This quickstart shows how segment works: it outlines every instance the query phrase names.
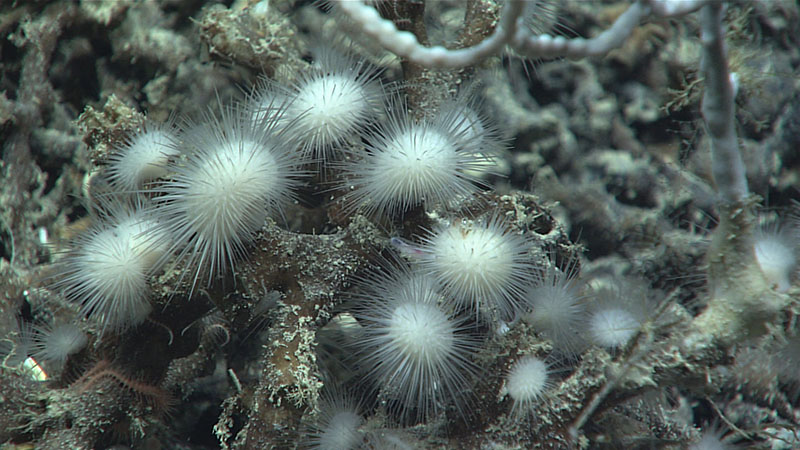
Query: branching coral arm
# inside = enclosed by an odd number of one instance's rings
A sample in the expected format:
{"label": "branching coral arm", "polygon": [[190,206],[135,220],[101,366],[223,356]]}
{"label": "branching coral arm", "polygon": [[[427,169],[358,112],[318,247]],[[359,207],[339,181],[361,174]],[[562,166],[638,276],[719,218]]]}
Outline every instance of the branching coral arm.
{"label": "branching coral arm", "polygon": [[395,54],[421,66],[436,68],[458,68],[476,64],[488,57],[499,52],[513,37],[518,27],[517,18],[521,16],[524,6],[524,0],[509,0],[506,4],[494,32],[487,38],[474,46],[462,49],[451,50],[440,46],[424,47],[411,32],[398,30],[394,23],[381,17],[375,8],[366,5],[361,1],[340,0],[336,2],[339,8],[360,27],[363,33],[377,41],[381,46]]}
{"label": "branching coral arm", "polygon": [[645,0],[652,10],[652,13],[660,17],[671,17],[682,16],[696,11],[701,8],[704,4],[715,0]]}
{"label": "branching coral arm", "polygon": [[562,37],[555,37],[548,35],[540,35],[534,36],[523,30],[518,30],[513,42],[513,47],[520,53],[528,57],[554,57],[561,56],[573,58],[579,58],[602,55],[615,48],[620,47],[643,18],[649,15],[651,9],[641,1],[633,4],[624,12],[620,15],[611,27],[592,39],[579,38],[569,39]]}
{"label": "branching coral arm", "polygon": [[616,19],[612,26],[593,38],[573,38],[555,37],[548,35],[531,35],[529,31],[519,27],[510,45],[520,54],[532,58],[562,57],[575,58],[582,58],[596,56],[601,56],[616,48],[621,47],[625,41],[642,20],[653,14],[657,16],[666,17],[685,15],[698,9],[709,0],[639,0],[632,4]]}
{"label": "branching coral arm", "polygon": [[705,76],[706,87],[703,98],[702,111],[711,140],[712,152],[712,173],[722,202],[742,202],[749,194],[744,167],[740,152],[735,127],[734,107],[735,79],[729,71],[724,40],[724,29],[722,25],[723,7],[718,3],[710,3],[701,10],[700,16],[703,50],[702,70]]}
{"label": "branching coral arm", "polygon": [[432,68],[457,68],[475,64],[498,52],[507,44],[520,54],[530,58],[559,57],[579,58],[604,55],[611,50],[620,47],[642,20],[651,15],[666,17],[681,16],[695,11],[711,0],[638,0],[619,16],[609,29],[592,38],[569,38],[546,35],[534,35],[527,29],[519,25],[519,18],[523,13],[525,0],[507,0],[497,25],[491,36],[472,47],[451,50],[441,46],[424,47],[411,32],[398,30],[394,23],[381,17],[376,9],[359,1],[338,0],[337,4],[344,13],[359,26],[362,32],[375,40],[383,47],[393,53],[421,66]]}

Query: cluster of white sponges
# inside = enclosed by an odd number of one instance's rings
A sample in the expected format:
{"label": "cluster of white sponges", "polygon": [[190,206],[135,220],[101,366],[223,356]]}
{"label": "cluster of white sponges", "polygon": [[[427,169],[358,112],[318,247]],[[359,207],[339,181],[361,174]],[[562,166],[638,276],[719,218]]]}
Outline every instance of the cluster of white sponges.
{"label": "cluster of white sponges", "polygon": [[[100,322],[103,331],[121,332],[142,322],[151,311],[149,281],[165,267],[178,266],[192,293],[199,283],[209,284],[234,270],[268,217],[282,218],[300,188],[320,165],[333,173],[333,197],[342,200],[346,212],[395,217],[415,207],[447,211],[476,192],[503,144],[496,127],[480,113],[468,94],[460,94],[431,114],[415,116],[379,81],[377,70],[352,57],[321,53],[312,70],[287,86],[264,80],[240,104],[218,105],[197,120],[185,120],[182,126],[146,124],[110,155],[106,175],[114,191],[90,229],[73,240],[58,266],[55,285],[81,305],[81,313]],[[597,301],[595,308],[587,308],[587,297],[571,270],[541,269],[534,262],[530,238],[499,211],[475,217],[446,218],[408,243],[400,240],[411,262],[386,264],[384,273],[357,282],[353,311],[361,333],[355,353],[360,372],[377,387],[388,409],[404,423],[427,419],[453,406],[462,414],[478,372],[474,355],[482,350],[481,332],[523,318],[553,344],[557,354],[575,355],[592,342],[612,350],[624,345],[643,320],[641,314],[609,301]],[[507,374],[505,389],[514,402],[511,412],[522,413],[541,400],[553,382],[548,364],[532,356],[520,357]],[[362,439],[362,418],[356,408],[343,408],[321,416],[312,434],[312,446],[354,447]]]}
{"label": "cluster of white sponges", "polygon": [[[148,122],[114,149],[109,158],[105,174],[115,195],[137,204],[136,219],[123,208],[113,208],[86,233],[74,240],[59,266],[57,286],[64,288],[68,297],[83,304],[83,314],[101,319],[104,329],[121,331],[142,321],[150,313],[147,279],[164,267],[179,267],[192,292],[200,282],[207,284],[233,270],[267,217],[283,218],[286,205],[294,199],[294,193],[317,163],[340,172],[337,183],[351,212],[396,214],[416,205],[444,205],[475,191],[477,182],[468,171],[486,171],[484,163],[497,148],[494,127],[479,114],[466,93],[446,104],[430,119],[412,120],[405,107],[378,78],[380,71],[361,60],[326,49],[316,53],[313,69],[286,86],[266,80],[258,84],[241,104],[225,105],[218,103],[198,120],[185,120],[182,127],[175,127],[172,120],[162,126]],[[509,297],[504,289],[483,288],[473,282],[471,301],[486,303],[497,292],[505,303]],[[509,290],[514,291],[514,278],[508,278]],[[128,224],[131,220],[143,221],[134,227]]]}
{"label": "cluster of white sponges", "polygon": [[[503,334],[503,322],[514,326],[519,319],[527,322],[532,330],[551,341],[554,351],[550,357],[572,361],[589,346],[595,345],[612,352],[627,345],[648,319],[652,304],[648,289],[634,280],[613,278],[592,288],[578,277],[577,260],[568,261],[563,270],[552,264],[543,270],[535,263],[530,241],[499,213],[486,213],[476,218],[445,221],[413,242],[395,238],[391,241],[411,264],[388,264],[383,267],[384,273],[362,281],[358,286],[353,314],[364,332],[357,340],[358,366],[377,383],[390,408],[398,408],[401,420],[428,418],[437,411],[437,405],[460,405],[467,401],[464,395],[470,379],[474,379],[474,355],[482,350],[478,329],[485,326]],[[524,415],[543,398],[554,382],[549,364],[533,356],[524,356],[516,360],[506,376],[504,391],[513,401],[512,415]]]}
{"label": "cluster of white sponges", "polygon": [[119,332],[142,322],[151,311],[148,281],[170,261],[181,266],[182,279],[188,273],[192,291],[201,278],[208,283],[232,268],[268,215],[279,216],[291,198],[304,161],[294,154],[298,144],[277,128],[278,121],[274,119],[253,123],[249,106],[219,106],[219,112],[209,112],[196,122],[190,122],[178,133],[170,126],[145,126],[118,148],[110,158],[107,175],[115,192],[101,198],[101,213],[89,229],[71,241],[66,254],[57,265],[55,286],[61,288],[68,298],[81,303],[83,314],[99,320],[103,330]]}
{"label": "cluster of white sponges", "polygon": [[649,290],[638,280],[613,278],[609,281],[597,280],[600,284],[590,289],[576,275],[570,268],[564,273],[553,266],[545,272],[539,284],[527,293],[525,300],[528,310],[522,317],[536,330],[552,341],[555,350],[566,355],[574,355],[580,353],[589,345],[593,344],[612,351],[625,346],[650,317],[653,304]]}

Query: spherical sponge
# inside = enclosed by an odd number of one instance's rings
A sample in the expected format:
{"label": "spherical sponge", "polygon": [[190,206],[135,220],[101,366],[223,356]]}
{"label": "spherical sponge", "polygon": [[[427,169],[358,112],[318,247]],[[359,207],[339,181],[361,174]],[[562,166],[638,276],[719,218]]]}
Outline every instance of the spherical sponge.
{"label": "spherical sponge", "polygon": [[81,350],[87,344],[88,338],[77,325],[73,323],[60,323],[60,324],[41,327],[36,327],[36,334],[34,338],[34,356],[38,359],[57,365],[63,365],[69,356]]}
{"label": "spherical sponge", "polygon": [[541,400],[547,390],[552,385],[550,370],[546,362],[534,356],[524,356],[516,361],[508,373],[506,379],[505,389],[513,401],[512,414],[524,414],[529,411],[534,404]]}
{"label": "spherical sponge", "polygon": [[614,279],[611,284],[597,286],[593,290],[592,296],[593,300],[589,306],[587,328],[590,341],[609,350],[613,350],[625,346],[639,330],[651,311],[652,303],[648,298],[650,293],[644,283],[635,279]]}
{"label": "spherical sponge", "polygon": [[354,314],[365,329],[358,353],[367,373],[378,382],[387,396],[394,400],[401,420],[425,418],[436,412],[440,405],[447,404],[461,405],[475,369],[469,356],[478,349],[478,341],[471,336],[464,320],[453,315],[441,301],[443,297],[436,291],[436,284],[429,278],[396,265],[390,274],[361,281],[361,292],[355,297],[359,304]]}
{"label": "spherical sponge", "polygon": [[322,391],[317,411],[310,418],[304,416],[304,437],[301,448],[320,449],[337,449],[346,450],[360,448],[364,436],[360,430],[364,420],[360,414],[358,404],[350,395],[329,388]]}
{"label": "spherical sponge", "polygon": [[526,308],[530,310],[522,317],[536,330],[552,341],[554,348],[558,351],[567,355],[578,353],[586,347],[586,339],[583,333],[586,322],[586,298],[582,291],[583,285],[570,270],[566,273],[552,267],[547,269],[538,284],[528,291],[525,297]]}
{"label": "spherical sponge", "polygon": [[790,226],[781,222],[763,224],[756,229],[754,240],[754,247],[756,259],[761,270],[765,277],[778,292],[787,292],[797,276],[798,266],[798,233],[795,226]]}
{"label": "spherical sponge", "polygon": [[155,210],[160,224],[174,242],[170,249],[175,251],[179,249],[178,260],[196,270],[192,280],[193,289],[202,273],[207,275],[209,284],[215,275],[221,275],[228,267],[232,267],[267,216],[280,214],[283,206],[291,197],[300,172],[297,166],[302,163],[292,151],[294,146],[276,127],[277,119],[262,127],[253,125],[249,112],[241,108],[221,108],[221,115],[207,114],[204,121],[188,128],[183,138],[186,158],[171,167],[175,176],[155,189],[157,206]]}
{"label": "spherical sponge", "polygon": [[104,205],[102,216],[86,231],[75,238],[64,256],[55,266],[54,287],[61,289],[68,298],[81,303],[81,313],[101,322],[102,331],[120,332],[142,322],[151,311],[147,279],[158,270],[158,262],[166,251],[155,222],[149,211],[140,204],[132,205],[122,202],[113,202]]}
{"label": "spherical sponge", "polygon": [[637,318],[629,311],[622,308],[609,307],[594,311],[590,317],[589,328],[591,334],[592,340],[602,347],[611,348],[615,348],[625,344],[636,332],[640,328],[641,324]]}
{"label": "spherical sponge", "polygon": [[450,225],[442,225],[422,238],[422,256],[418,259],[424,271],[428,272],[442,284],[446,292],[458,303],[468,307],[480,314],[486,314],[510,321],[520,307],[520,300],[528,286],[535,268],[529,256],[530,245],[522,235],[513,231],[499,216],[494,215],[474,222],[462,220]]}
{"label": "spherical sponge", "polygon": [[166,175],[168,159],[175,156],[179,153],[178,138],[170,120],[165,124],[161,125],[146,121],[139,131],[130,136],[120,145],[116,147],[113,153],[109,156],[108,179],[117,192],[135,192],[141,190],[145,183]]}
{"label": "spherical sponge", "polygon": [[370,140],[366,154],[355,154],[341,167],[347,176],[345,188],[351,190],[348,196],[350,209],[362,208],[365,212],[395,214],[421,203],[446,205],[476,191],[479,182],[473,174],[488,170],[488,166],[484,164],[489,157],[481,152],[480,139],[468,133],[463,125],[463,115],[459,113],[467,106],[459,103],[443,105],[443,112],[430,119],[418,121],[411,118],[402,105],[393,112],[386,123]]}
{"label": "spherical sponge", "polygon": [[305,156],[324,163],[331,159],[337,144],[361,130],[384,110],[385,92],[377,77],[378,70],[352,55],[340,53],[326,47],[320,47],[314,50],[315,61],[311,69],[300,74],[297,80],[287,89],[265,80],[251,96],[250,104],[255,113],[253,117],[259,120],[269,117],[275,109],[269,107],[277,98],[287,103],[281,122],[289,133],[296,137]]}

